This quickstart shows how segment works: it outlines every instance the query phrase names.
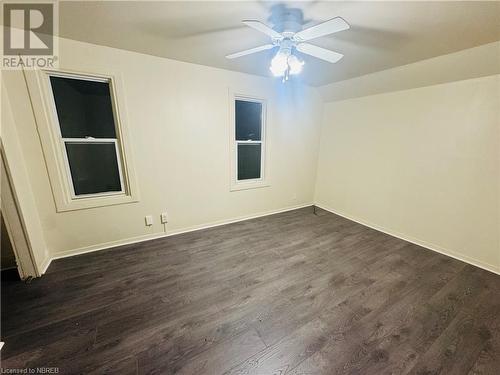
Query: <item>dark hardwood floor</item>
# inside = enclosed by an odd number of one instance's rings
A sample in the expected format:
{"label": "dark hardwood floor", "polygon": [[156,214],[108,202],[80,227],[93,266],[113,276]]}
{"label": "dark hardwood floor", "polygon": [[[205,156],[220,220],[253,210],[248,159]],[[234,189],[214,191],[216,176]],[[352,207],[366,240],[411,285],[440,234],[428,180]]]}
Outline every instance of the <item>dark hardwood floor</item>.
{"label": "dark hardwood floor", "polygon": [[61,374],[172,374],[253,374],[257,375],[320,374],[500,374],[500,276],[397,239],[321,210],[314,216],[311,207],[219,227],[54,261],[46,275],[29,284],[5,281],[2,285],[1,337],[5,344],[1,352],[2,368],[58,367]]}

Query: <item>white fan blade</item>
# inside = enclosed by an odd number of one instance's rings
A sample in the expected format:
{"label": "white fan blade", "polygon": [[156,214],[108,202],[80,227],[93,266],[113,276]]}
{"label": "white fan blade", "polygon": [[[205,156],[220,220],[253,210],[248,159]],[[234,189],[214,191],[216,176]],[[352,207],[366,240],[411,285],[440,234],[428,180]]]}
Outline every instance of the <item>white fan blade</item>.
{"label": "white fan blade", "polygon": [[282,39],[282,35],[270,27],[259,21],[255,20],[243,20],[242,22],[248,26],[253,28],[269,36],[274,39]]}
{"label": "white fan blade", "polygon": [[232,59],[247,55],[266,50],[272,49],[275,46],[272,44],[267,44],[261,46],[242,51],[227,55],[226,58],[228,59]]}
{"label": "white fan blade", "polygon": [[301,52],[323,60],[327,61],[331,63],[335,63],[341,59],[345,55],[320,47],[307,43],[301,43],[296,46],[297,50]]}
{"label": "white fan blade", "polygon": [[332,19],[319,24],[308,28],[299,32],[294,35],[294,39],[298,41],[305,41],[309,40],[330,34],[349,29],[350,25],[341,17],[336,17]]}

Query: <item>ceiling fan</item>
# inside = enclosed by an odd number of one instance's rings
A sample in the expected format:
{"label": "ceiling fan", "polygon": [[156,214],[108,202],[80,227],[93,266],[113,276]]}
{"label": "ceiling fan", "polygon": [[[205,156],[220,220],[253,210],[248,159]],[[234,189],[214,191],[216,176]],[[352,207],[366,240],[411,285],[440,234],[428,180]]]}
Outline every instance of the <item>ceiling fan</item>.
{"label": "ceiling fan", "polygon": [[283,77],[283,81],[288,80],[290,74],[296,74],[301,73],[304,63],[295,53],[295,51],[312,56],[331,63],[335,63],[343,57],[343,54],[333,51],[308,43],[307,41],[327,35],[349,29],[350,25],[341,17],[337,17],[305,29],[303,29],[303,15],[301,9],[294,9],[279,7],[269,19],[275,21],[273,28],[257,20],[247,20],[241,21],[246,25],[267,35],[271,38],[271,43],[227,55],[226,58],[231,59],[237,58],[262,51],[274,48],[279,47],[278,51],[271,62],[270,69],[273,75]]}

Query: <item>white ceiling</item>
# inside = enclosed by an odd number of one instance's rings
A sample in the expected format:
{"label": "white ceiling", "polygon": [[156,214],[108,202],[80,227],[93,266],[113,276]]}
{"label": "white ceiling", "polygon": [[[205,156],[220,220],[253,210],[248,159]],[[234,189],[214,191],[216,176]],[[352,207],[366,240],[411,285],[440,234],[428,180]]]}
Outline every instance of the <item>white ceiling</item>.
{"label": "white ceiling", "polygon": [[[406,2],[352,2],[311,1],[307,2],[283,2],[289,6],[302,9],[308,26],[340,15],[350,23],[352,29],[312,41],[318,45],[343,53],[345,57],[335,65],[304,56],[306,63],[304,71],[300,78],[309,84],[316,86],[347,79],[449,53],[500,40],[500,2],[430,1]],[[205,65],[259,75],[269,76],[269,62],[273,54],[272,50],[234,60],[224,59],[226,54],[267,43],[266,36],[241,24],[242,19],[256,19],[267,22],[270,7],[278,2],[252,1],[213,2],[131,1],[68,1],[59,3],[60,24],[59,34],[67,38]]]}

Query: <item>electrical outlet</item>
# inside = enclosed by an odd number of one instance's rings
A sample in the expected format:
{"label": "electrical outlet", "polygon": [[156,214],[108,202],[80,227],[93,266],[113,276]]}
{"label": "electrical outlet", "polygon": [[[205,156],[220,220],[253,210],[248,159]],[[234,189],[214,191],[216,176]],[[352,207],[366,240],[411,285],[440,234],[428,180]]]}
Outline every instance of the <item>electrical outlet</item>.
{"label": "electrical outlet", "polygon": [[160,217],[162,225],[163,224],[164,224],[168,222],[168,217],[166,212],[162,212],[164,213],[161,213]]}
{"label": "electrical outlet", "polygon": [[153,219],[152,215],[149,215],[145,216],[145,225],[148,226],[152,226],[153,224]]}

